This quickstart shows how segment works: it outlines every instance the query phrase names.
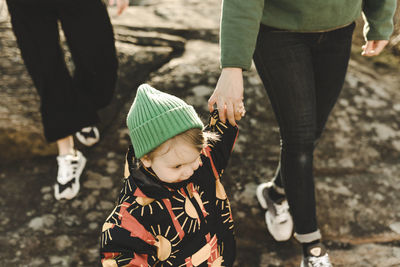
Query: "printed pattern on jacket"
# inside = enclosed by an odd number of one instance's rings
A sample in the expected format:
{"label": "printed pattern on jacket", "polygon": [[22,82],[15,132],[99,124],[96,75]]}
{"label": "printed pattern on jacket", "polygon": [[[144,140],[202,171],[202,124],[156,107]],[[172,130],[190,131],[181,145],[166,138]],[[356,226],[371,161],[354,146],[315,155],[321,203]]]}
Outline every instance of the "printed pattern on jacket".
{"label": "printed pattern on jacket", "polygon": [[219,119],[217,110],[211,114],[206,130],[215,132],[220,135],[220,140],[209,144],[202,152],[201,156],[202,164],[187,181],[172,184],[161,182],[151,170],[143,167],[134,168],[133,150],[129,149],[127,156],[130,174],[126,179],[118,200],[118,204],[107,219],[103,226],[101,238],[101,259],[104,266],[172,266],[176,267],[191,266],[232,266],[235,256],[235,244],[233,220],[229,202],[223,186],[220,180],[228,161],[238,134],[237,127],[222,123]]}

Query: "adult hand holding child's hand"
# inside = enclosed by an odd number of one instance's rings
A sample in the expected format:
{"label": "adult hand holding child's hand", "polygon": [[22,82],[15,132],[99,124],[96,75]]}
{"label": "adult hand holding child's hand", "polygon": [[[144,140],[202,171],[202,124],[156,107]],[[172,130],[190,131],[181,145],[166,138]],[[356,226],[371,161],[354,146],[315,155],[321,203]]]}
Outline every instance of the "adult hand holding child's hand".
{"label": "adult hand holding child's hand", "polygon": [[208,106],[211,113],[214,109],[214,104],[216,104],[219,114],[220,119],[225,123],[227,118],[231,125],[235,126],[237,121],[238,121],[244,116],[245,112],[243,101],[243,83],[242,68],[223,68],[215,89],[213,93],[208,101]]}

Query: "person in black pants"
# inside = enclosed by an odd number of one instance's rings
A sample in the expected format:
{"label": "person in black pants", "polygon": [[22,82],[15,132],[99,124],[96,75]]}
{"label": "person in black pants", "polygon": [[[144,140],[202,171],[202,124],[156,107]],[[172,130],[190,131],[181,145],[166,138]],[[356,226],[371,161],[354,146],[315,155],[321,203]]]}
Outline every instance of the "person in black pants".
{"label": "person in black pants", "polygon": [[300,266],[331,267],[332,263],[323,243],[317,220],[313,166],[313,154],[317,141],[320,137],[330,113],[338,98],[344,82],[351,51],[352,35],[357,18],[363,13],[365,44],[362,48],[362,55],[370,57],[379,55],[386,45],[393,31],[393,18],[396,7],[396,0],[315,1],[305,0],[223,0],[220,35],[221,61],[222,71],[215,89],[209,100],[209,110],[213,110],[215,103],[220,113],[221,121],[227,120],[233,125],[242,117],[241,112],[243,105],[243,70],[249,70],[253,59],[256,68],[266,90],[279,126],[281,150],[279,164],[274,178],[270,181],[259,185],[256,191],[257,200],[265,210],[265,218],[268,230],[276,241],[286,241],[293,235],[302,246],[303,256]]}
{"label": "person in black pants", "polygon": [[[85,165],[86,160],[82,153],[74,149],[73,134],[77,132],[77,138],[86,145],[91,146],[99,140],[99,134],[97,128],[92,126],[99,121],[97,111],[110,103],[116,83],[118,64],[117,60],[112,26],[104,3],[100,0],[7,0],[8,9],[11,16],[11,22],[16,39],[26,66],[41,99],[41,112],[45,138],[49,142],[57,142],[59,152],[57,181],[55,185],[55,199],[70,199],[76,196],[79,190],[79,179]],[[59,24],[63,30],[74,64],[74,72],[72,76],[68,70],[60,43]],[[128,0],[118,0],[119,14],[128,4]]]}

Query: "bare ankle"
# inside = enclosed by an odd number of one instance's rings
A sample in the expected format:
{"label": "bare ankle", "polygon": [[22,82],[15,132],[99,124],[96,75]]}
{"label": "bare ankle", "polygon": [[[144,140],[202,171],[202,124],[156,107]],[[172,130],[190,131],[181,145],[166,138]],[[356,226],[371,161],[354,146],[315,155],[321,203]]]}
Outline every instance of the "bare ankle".
{"label": "bare ankle", "polygon": [[57,143],[59,154],[60,155],[75,154],[73,138],[72,135],[61,139],[57,140]]}

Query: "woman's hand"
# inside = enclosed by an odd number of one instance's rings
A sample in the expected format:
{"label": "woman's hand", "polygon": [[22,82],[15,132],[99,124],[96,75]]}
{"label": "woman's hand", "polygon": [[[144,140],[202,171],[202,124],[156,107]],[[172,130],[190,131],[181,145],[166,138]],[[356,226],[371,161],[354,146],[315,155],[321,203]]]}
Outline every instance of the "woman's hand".
{"label": "woman's hand", "polygon": [[121,15],[124,10],[129,6],[129,0],[109,0],[109,5],[111,6],[115,4],[116,1],[117,9],[117,15]]}
{"label": "woman's hand", "polygon": [[215,89],[208,101],[208,107],[211,113],[214,109],[214,105],[215,103],[219,112],[219,118],[225,123],[227,118],[231,125],[236,126],[236,121],[240,120],[244,116],[245,112],[243,101],[243,83],[242,68],[223,68]]}
{"label": "woman's hand", "polygon": [[370,57],[379,55],[384,48],[388,43],[388,40],[374,40],[370,41],[367,41],[365,45],[362,46],[363,53],[362,51],[361,55],[364,56]]}

